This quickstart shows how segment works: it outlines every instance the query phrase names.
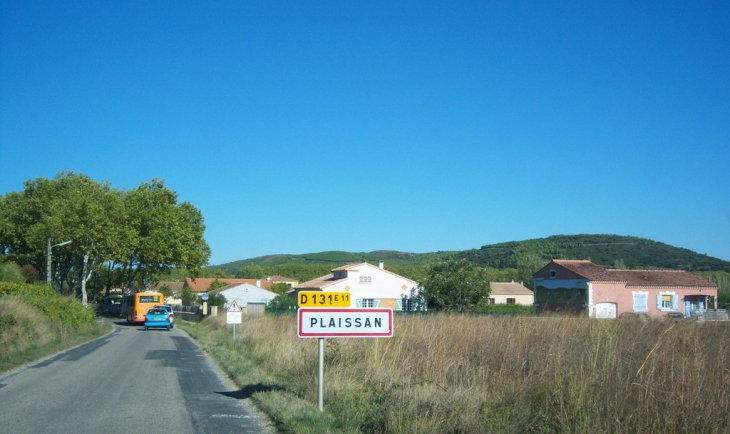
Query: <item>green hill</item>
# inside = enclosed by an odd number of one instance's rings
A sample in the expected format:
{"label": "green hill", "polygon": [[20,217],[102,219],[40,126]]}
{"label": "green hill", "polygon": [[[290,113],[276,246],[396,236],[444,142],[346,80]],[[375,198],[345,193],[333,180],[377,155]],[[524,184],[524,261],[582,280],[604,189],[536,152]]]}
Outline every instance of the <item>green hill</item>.
{"label": "green hill", "polygon": [[232,274],[245,265],[273,266],[287,264],[330,264],[334,267],[345,263],[364,261],[376,264],[380,259],[390,266],[413,266],[451,257],[458,259],[464,258],[482,266],[500,269],[534,269],[536,265],[545,263],[552,259],[588,259],[601,266],[610,267],[621,265],[631,269],[678,269],[692,271],[730,271],[730,262],[651,240],[630,236],[608,235],[558,235],[545,238],[508,242],[483,246],[479,249],[426,253],[422,254],[393,251],[377,251],[365,253],[334,251],[296,255],[270,255],[238,261],[210,267],[222,269]]}
{"label": "green hill", "polygon": [[614,267],[619,261],[628,269],[672,269],[692,271],[730,271],[730,262],[651,240],[636,237],[612,235],[559,235],[546,238],[489,245],[476,249],[460,252],[457,257],[467,259],[480,265],[498,268],[518,268],[523,261],[559,259],[588,259],[597,264],[606,267]]}

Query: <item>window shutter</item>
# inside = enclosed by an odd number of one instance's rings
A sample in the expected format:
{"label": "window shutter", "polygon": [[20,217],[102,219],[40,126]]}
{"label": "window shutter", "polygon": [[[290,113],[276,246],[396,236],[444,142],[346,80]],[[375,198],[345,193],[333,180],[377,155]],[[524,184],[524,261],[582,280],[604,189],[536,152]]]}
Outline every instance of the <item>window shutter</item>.
{"label": "window shutter", "polygon": [[675,310],[675,311],[679,309],[679,296],[677,295],[673,295],[672,301],[673,303],[673,310]]}
{"label": "window shutter", "polygon": [[362,304],[362,299],[356,299],[356,307],[362,307],[363,303]]}
{"label": "window shutter", "polygon": [[402,299],[397,299],[396,302],[396,310],[403,310],[403,303]]}
{"label": "window shutter", "polygon": [[378,308],[380,307],[380,299],[375,299],[373,302],[373,307]]}
{"label": "window shutter", "polygon": [[662,298],[661,294],[658,294],[656,298],[657,302],[657,309],[660,310],[661,310],[662,306]]}
{"label": "window shutter", "polygon": [[634,293],[633,295],[634,301],[634,311],[637,312],[642,312],[647,310],[646,307],[646,295],[642,294],[638,294]]}

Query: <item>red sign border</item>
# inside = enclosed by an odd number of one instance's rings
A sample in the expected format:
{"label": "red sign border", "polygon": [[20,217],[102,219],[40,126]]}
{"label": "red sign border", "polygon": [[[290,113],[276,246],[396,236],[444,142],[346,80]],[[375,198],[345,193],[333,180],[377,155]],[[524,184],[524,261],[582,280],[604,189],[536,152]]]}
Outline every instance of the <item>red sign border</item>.
{"label": "red sign border", "polygon": [[[329,337],[333,338],[362,337],[393,337],[393,309],[389,308],[299,308],[297,315],[298,319],[297,324],[297,331],[298,337],[303,338],[321,337],[324,338]],[[357,333],[302,333],[301,328],[304,312],[347,312],[351,313],[374,312],[380,313],[384,312],[388,313],[389,332]]]}

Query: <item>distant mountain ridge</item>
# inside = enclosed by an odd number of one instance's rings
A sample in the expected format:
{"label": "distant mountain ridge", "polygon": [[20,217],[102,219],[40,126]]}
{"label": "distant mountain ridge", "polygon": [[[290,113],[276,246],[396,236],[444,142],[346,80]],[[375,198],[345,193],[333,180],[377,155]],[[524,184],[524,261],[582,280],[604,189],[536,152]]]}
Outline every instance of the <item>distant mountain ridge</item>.
{"label": "distant mountain ridge", "polygon": [[424,254],[382,250],[364,253],[333,251],[295,255],[287,254],[269,255],[237,261],[210,267],[219,268],[234,273],[242,266],[254,264],[265,266],[271,266],[285,264],[330,264],[337,265],[352,262],[363,262],[376,263],[382,260],[387,264],[400,266],[419,265],[447,258],[466,259],[479,265],[498,269],[532,267],[537,264],[554,259],[588,259],[599,265],[610,268],[617,265],[631,269],[674,269],[692,271],[730,271],[730,262],[693,251],[638,237],[614,235],[582,235],[557,235],[545,238],[507,242],[483,246],[478,249],[455,251],[442,251]]}

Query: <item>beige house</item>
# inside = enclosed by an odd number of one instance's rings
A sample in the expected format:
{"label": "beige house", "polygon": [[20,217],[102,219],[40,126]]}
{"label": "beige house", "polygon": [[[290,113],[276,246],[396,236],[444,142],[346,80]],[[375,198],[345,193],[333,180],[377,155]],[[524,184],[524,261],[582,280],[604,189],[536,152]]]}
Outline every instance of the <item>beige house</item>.
{"label": "beige house", "polygon": [[366,262],[348,264],[344,266],[332,269],[332,273],[296,286],[288,294],[296,300],[300,291],[348,292],[352,303],[351,307],[372,307],[391,308],[396,311],[413,311],[425,309],[425,304],[419,296],[419,286],[417,282],[383,269],[385,264],[381,261],[377,267]]}
{"label": "beige house", "polygon": [[488,304],[492,305],[497,304],[508,304],[531,305],[533,304],[533,291],[525,287],[521,283],[509,282],[491,282],[490,285],[491,290],[488,299]]}

